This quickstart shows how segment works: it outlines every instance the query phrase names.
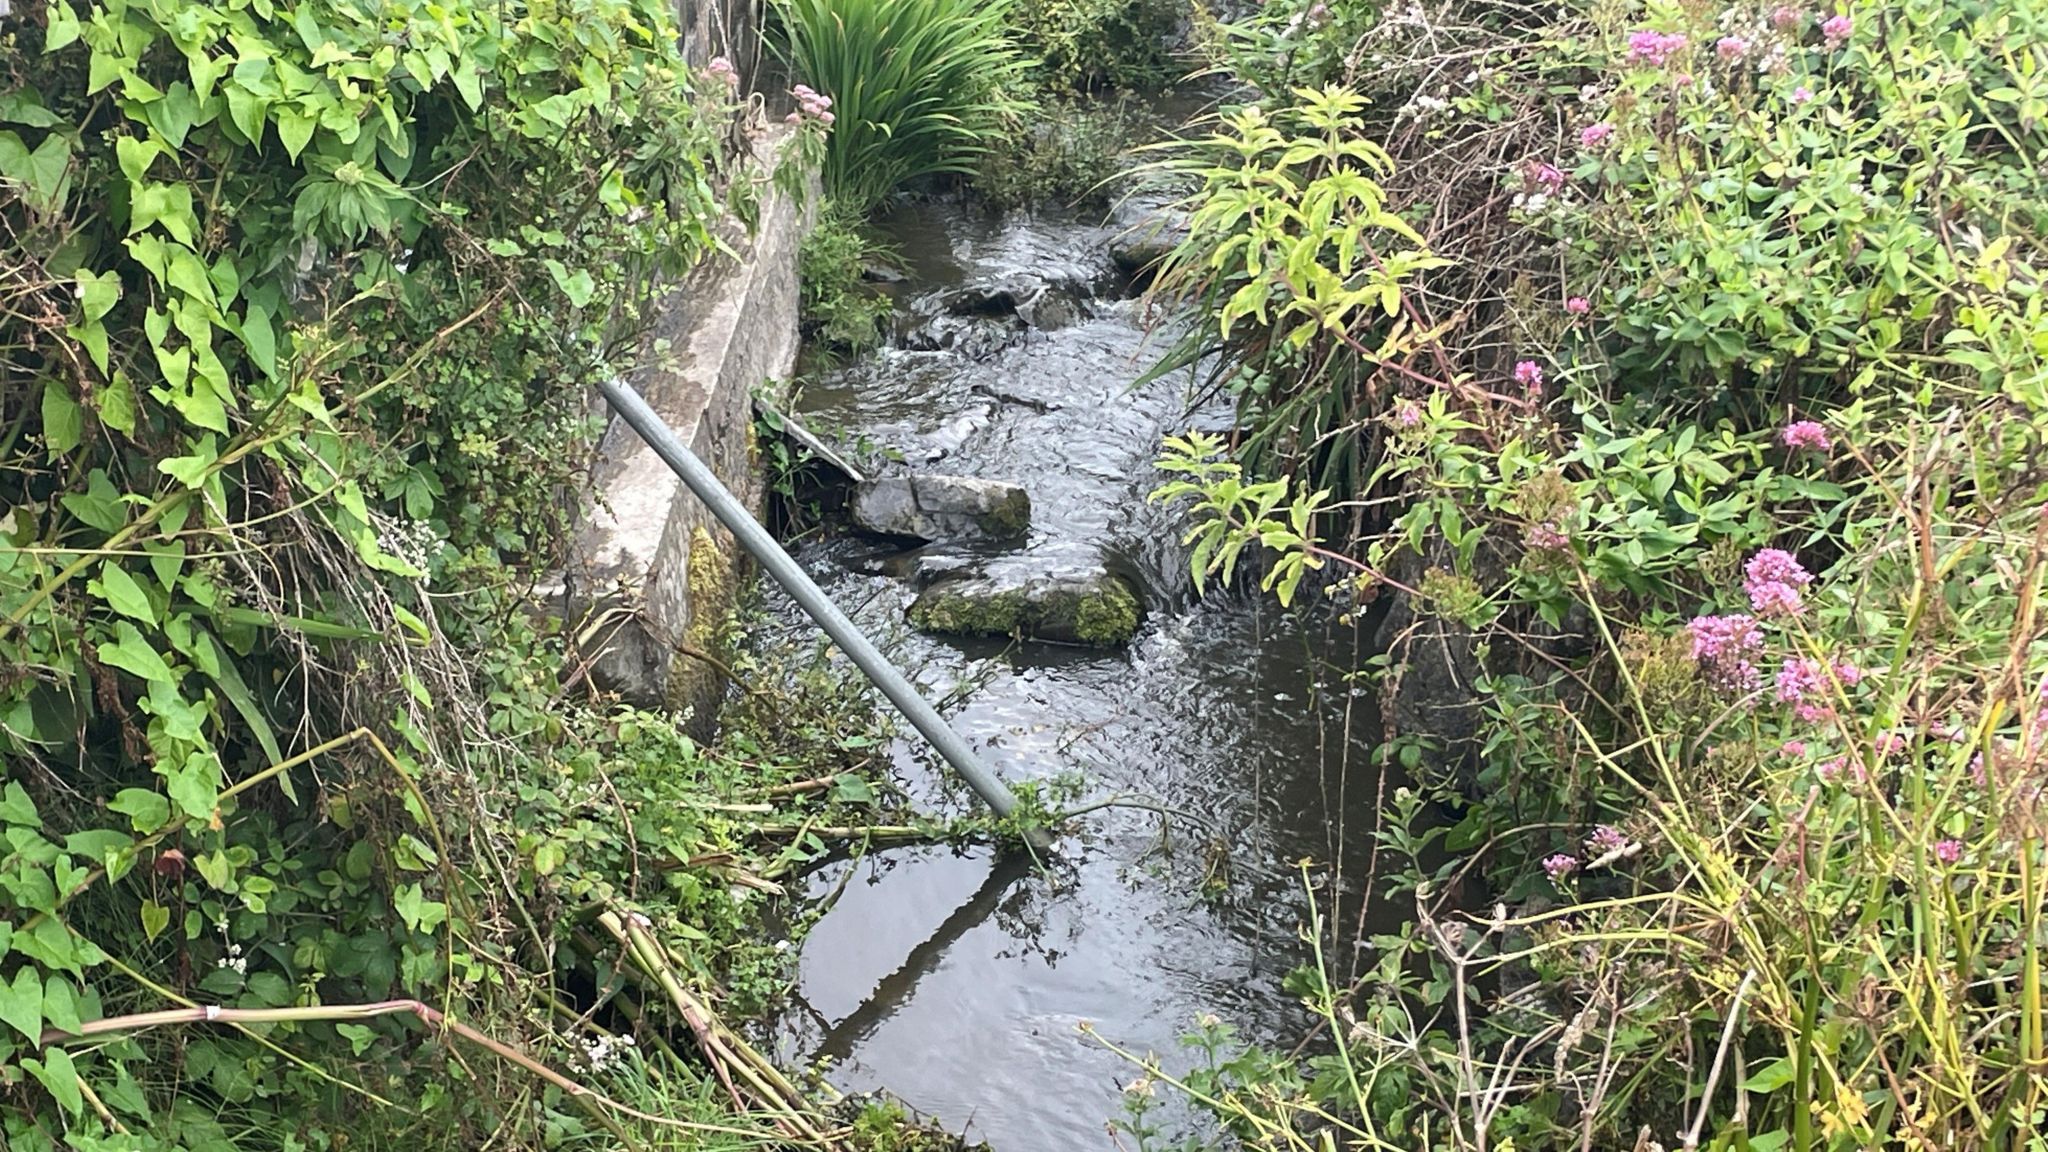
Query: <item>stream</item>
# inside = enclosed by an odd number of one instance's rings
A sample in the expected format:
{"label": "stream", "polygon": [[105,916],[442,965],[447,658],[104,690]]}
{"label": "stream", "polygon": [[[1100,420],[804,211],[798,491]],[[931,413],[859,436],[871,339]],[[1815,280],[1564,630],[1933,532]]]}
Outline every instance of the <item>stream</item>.
{"label": "stream", "polygon": [[[985,849],[897,848],[819,870],[807,881],[810,899],[837,898],[804,943],[793,1003],[775,1027],[778,1053],[793,1063],[827,1058],[829,1080],[848,1092],[886,1088],[919,1111],[1002,1152],[1058,1152],[1114,1146],[1104,1130],[1140,1069],[1079,1030],[1085,1020],[1108,1042],[1185,1066],[1177,1040],[1200,1013],[1215,1012],[1255,1040],[1294,1045],[1313,1023],[1281,980],[1311,956],[1300,935],[1309,906],[1297,860],[1310,859],[1320,909],[1336,908],[1336,938],[1394,930],[1405,916],[1362,904],[1382,783],[1369,755],[1380,728],[1370,689],[1345,678],[1368,657],[1369,630],[1323,610],[1286,612],[1254,591],[1193,593],[1176,513],[1147,503],[1162,434],[1228,426],[1228,406],[1190,406],[1186,374],[1131,388],[1164,346],[1107,256],[1115,228],[1060,214],[997,215],[939,202],[906,207],[882,223],[908,278],[893,286],[905,322],[891,346],[811,380],[795,409],[808,426],[901,452],[906,470],[1012,480],[1030,490],[1030,538],[987,564],[1058,575],[1108,567],[1140,588],[1147,619],[1127,651],[947,639],[916,633],[903,618],[918,573],[965,561],[937,546],[921,555],[852,534],[809,539],[795,550],[809,572],[941,706],[991,767],[1008,780],[1079,778],[1084,802],[1125,795],[1170,811],[1115,806],[1088,813],[1047,865]],[[891,748],[896,778],[925,811],[970,814],[974,800],[912,736]],[[797,642],[809,629],[788,602],[770,599],[776,620],[759,642]]]}

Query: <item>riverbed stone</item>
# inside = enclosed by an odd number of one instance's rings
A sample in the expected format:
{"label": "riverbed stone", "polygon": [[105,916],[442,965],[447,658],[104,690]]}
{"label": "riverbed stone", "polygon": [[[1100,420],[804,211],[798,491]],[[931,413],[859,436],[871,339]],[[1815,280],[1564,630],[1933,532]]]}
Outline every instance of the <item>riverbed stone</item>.
{"label": "riverbed stone", "polygon": [[1043,575],[1012,581],[981,575],[950,577],[934,583],[918,595],[907,612],[912,623],[923,631],[941,635],[972,637],[1006,636],[1095,647],[1120,647],[1129,644],[1143,618],[1138,595],[1126,579],[1106,571],[1078,575]]}
{"label": "riverbed stone", "polygon": [[1030,501],[1027,491],[1014,483],[970,477],[923,474],[877,478],[856,485],[849,512],[856,525],[876,534],[927,541],[955,540],[1013,540],[1027,534],[1030,523]]}

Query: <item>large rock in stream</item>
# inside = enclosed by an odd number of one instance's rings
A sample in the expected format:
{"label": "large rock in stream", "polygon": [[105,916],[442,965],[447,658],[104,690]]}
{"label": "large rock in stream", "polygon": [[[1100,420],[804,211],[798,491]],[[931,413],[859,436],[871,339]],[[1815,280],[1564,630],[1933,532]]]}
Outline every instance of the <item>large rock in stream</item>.
{"label": "large rock in stream", "polygon": [[923,589],[907,612],[913,625],[927,632],[953,636],[1011,637],[1097,647],[1119,647],[1130,643],[1143,617],[1138,596],[1128,581],[1105,570],[1080,575],[1040,575],[1011,581],[978,574],[946,577]]}
{"label": "large rock in stream", "polygon": [[967,477],[935,475],[909,475],[866,480],[855,487],[849,514],[858,526],[880,535],[926,541],[999,541],[1019,539],[1029,531],[1030,499],[1023,487],[1006,482]]}

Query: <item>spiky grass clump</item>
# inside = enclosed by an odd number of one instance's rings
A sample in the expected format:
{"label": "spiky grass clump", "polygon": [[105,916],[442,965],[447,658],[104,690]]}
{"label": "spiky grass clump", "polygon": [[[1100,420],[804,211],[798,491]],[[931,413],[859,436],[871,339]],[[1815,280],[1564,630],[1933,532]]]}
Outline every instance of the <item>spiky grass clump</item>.
{"label": "spiky grass clump", "polygon": [[823,167],[824,186],[835,201],[863,212],[909,181],[932,174],[970,174],[991,146],[1029,107],[1023,96],[1028,61],[1009,36],[1009,0],[781,0],[779,7],[784,54],[795,77],[831,97],[835,118]]}

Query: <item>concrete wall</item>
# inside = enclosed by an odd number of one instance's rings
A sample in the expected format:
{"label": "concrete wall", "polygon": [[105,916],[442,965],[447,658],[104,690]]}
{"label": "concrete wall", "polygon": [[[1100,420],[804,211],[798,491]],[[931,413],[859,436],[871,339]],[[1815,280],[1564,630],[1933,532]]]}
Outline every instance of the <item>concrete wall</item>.
{"label": "concrete wall", "polygon": [[[562,612],[596,683],[641,706],[691,707],[701,721],[709,718],[724,688],[711,651],[746,569],[735,540],[630,429],[613,419],[599,446],[588,502],[563,579]],[[630,379],[650,405],[743,502],[758,510],[765,494],[754,453],[752,395],[755,388],[791,377],[797,350],[797,253],[808,219],[807,206],[771,190],[764,194],[758,228],[751,238],[736,227],[728,238],[738,258],[712,256],[665,298],[651,338],[652,353]],[[783,135],[779,126],[757,140],[756,157],[770,164]]]}

